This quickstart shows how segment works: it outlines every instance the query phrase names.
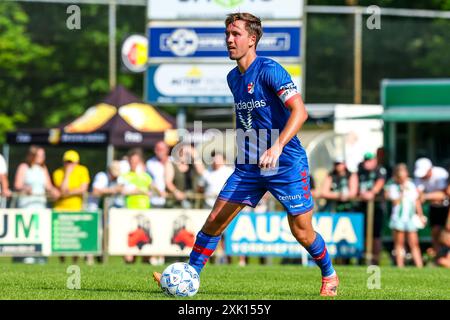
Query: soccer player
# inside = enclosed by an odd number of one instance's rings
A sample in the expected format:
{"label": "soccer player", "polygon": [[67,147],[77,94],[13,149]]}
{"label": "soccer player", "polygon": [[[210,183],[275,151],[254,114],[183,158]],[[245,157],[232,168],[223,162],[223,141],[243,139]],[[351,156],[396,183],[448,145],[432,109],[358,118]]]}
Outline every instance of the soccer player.
{"label": "soccer player", "polygon": [[[234,171],[223,187],[207,220],[196,238],[195,244],[191,253],[189,263],[199,274],[218,244],[222,233],[236,215],[247,205],[254,207],[268,190],[277,198],[287,211],[289,225],[292,233],[301,245],[305,247],[320,268],[322,275],[322,285],[320,291],[321,296],[336,296],[339,281],[326,248],[324,240],[312,227],[312,211],[314,205],[309,186],[309,171],[306,153],[296,135],[308,117],[300,95],[286,70],[273,60],[256,56],[256,47],[262,35],[262,29],[260,19],[248,13],[234,13],[228,15],[225,21],[226,31],[226,43],[230,60],[236,60],[237,65],[227,76],[228,85],[234,96],[236,117],[238,152]],[[154,279],[159,282],[161,274],[154,272]]]}

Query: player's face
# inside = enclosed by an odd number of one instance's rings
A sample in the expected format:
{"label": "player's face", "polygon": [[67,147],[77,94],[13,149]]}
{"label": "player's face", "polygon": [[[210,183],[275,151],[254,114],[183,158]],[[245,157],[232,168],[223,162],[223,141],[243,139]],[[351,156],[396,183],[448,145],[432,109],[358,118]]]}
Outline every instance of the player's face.
{"label": "player's face", "polygon": [[241,20],[238,20],[228,25],[226,29],[226,41],[228,53],[231,60],[239,60],[246,55],[248,51],[254,47],[256,39],[256,35],[249,35],[248,31],[245,28],[245,22]]}

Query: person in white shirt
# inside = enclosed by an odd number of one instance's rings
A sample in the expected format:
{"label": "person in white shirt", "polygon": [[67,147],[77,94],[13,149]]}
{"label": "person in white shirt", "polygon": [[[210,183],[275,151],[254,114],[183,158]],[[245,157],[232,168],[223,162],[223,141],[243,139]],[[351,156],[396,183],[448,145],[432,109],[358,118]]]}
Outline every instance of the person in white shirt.
{"label": "person in white shirt", "polygon": [[166,198],[164,197],[166,188],[165,175],[165,168],[166,164],[169,160],[169,147],[164,141],[160,141],[156,143],[154,148],[155,156],[149,159],[146,163],[146,169],[148,174],[152,177],[153,185],[155,187],[160,191],[161,195],[154,193],[150,198],[152,208],[163,208],[166,202]]}
{"label": "person in white shirt", "polygon": [[125,206],[124,199],[120,193],[121,189],[118,183],[118,178],[121,174],[121,168],[120,161],[114,160],[108,167],[108,172],[99,172],[95,175],[92,186],[92,202],[90,202],[89,209],[96,210],[103,207],[99,201],[101,201],[103,197],[112,197],[107,199],[108,200],[107,207],[122,208]]}
{"label": "person in white shirt", "polygon": [[432,249],[431,254],[434,255],[439,251],[440,246],[439,237],[444,227],[445,227],[449,206],[448,196],[446,194],[446,190],[448,183],[449,173],[443,168],[434,166],[430,160],[426,158],[419,158],[415,163],[415,167],[414,174],[415,178],[415,183],[419,190],[420,194],[421,203],[429,202],[430,206],[429,214],[432,237]]}
{"label": "person in white shirt", "polygon": [[392,202],[392,212],[389,227],[393,230],[394,246],[396,263],[398,267],[404,267],[405,249],[405,236],[412,254],[414,262],[417,267],[422,267],[423,264],[417,231],[419,227],[423,227],[426,223],[426,219],[423,214],[421,203],[419,199],[419,193],[414,183],[409,178],[408,170],[406,165],[402,163],[395,166],[393,179],[386,185],[386,198]]}
{"label": "person in white shirt", "polygon": [[230,176],[233,172],[233,169],[225,165],[225,160],[223,154],[216,151],[213,155],[212,167],[211,171],[206,169],[201,162],[196,163],[195,166],[197,171],[200,176],[199,186],[204,189],[205,199],[205,203],[207,208],[213,208],[216,199],[225,183]]}
{"label": "person in white shirt", "polygon": [[9,188],[9,184],[7,174],[7,167],[6,162],[3,156],[0,153],[0,207],[4,206],[3,201],[3,197],[7,197],[6,198],[11,196],[11,192]]}

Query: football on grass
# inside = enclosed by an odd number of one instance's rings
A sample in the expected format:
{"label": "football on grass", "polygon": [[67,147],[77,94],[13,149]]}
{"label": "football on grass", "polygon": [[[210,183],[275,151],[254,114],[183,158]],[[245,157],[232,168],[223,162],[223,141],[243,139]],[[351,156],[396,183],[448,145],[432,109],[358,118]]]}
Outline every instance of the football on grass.
{"label": "football on grass", "polygon": [[190,297],[194,296],[197,292],[200,284],[199,275],[193,267],[186,263],[181,262],[177,262],[168,266],[163,272],[161,276],[161,282],[160,280],[161,288],[164,293],[170,296],[183,297],[189,296]]}

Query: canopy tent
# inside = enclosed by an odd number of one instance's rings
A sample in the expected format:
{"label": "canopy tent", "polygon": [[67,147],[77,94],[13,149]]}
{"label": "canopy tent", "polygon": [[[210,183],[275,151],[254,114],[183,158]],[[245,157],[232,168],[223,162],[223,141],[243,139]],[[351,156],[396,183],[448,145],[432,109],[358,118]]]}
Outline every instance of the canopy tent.
{"label": "canopy tent", "polygon": [[177,142],[169,137],[178,137],[174,134],[175,124],[175,119],[169,115],[144,102],[122,86],[117,86],[98,103],[86,110],[81,116],[70,122],[51,129],[21,129],[7,134],[7,144],[4,150],[7,158],[9,145],[27,145],[32,144],[70,146],[108,146],[108,163],[113,159],[114,148],[152,147],[158,140],[164,140],[171,145]]}
{"label": "canopy tent", "polygon": [[56,145],[67,144],[83,145],[87,144],[100,145],[111,145],[115,147],[150,147],[160,140],[164,140],[167,133],[175,128],[175,119],[169,115],[142,101],[122,86],[118,86],[97,104],[87,109],[83,115],[70,122],[51,129],[21,129],[7,134],[7,144],[52,144]]}
{"label": "canopy tent", "polygon": [[73,134],[79,133],[84,134],[98,132],[106,132],[109,138],[109,143],[115,147],[148,147],[153,145],[159,140],[164,140],[166,130],[173,130],[175,126],[175,119],[152,106],[143,102],[138,98],[123,87],[119,85],[100,102],[86,110],[84,114],[70,123],[61,127],[63,132]]}

